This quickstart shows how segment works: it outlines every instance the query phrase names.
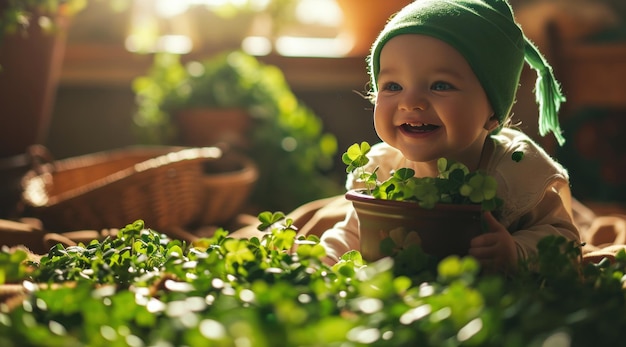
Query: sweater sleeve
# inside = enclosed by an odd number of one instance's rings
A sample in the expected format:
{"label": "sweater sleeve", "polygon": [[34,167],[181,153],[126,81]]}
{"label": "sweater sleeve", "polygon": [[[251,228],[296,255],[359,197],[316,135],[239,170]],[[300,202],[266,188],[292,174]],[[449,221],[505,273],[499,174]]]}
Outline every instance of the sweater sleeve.
{"label": "sweater sleeve", "polygon": [[580,242],[580,235],[578,229],[575,225],[571,215],[571,211],[569,207],[569,186],[559,184],[548,187],[544,193],[542,198],[537,204],[518,219],[516,223],[509,228],[516,243],[521,260],[537,254],[537,244],[543,238],[550,235],[558,235],[563,236],[566,240]]}
{"label": "sweater sleeve", "polygon": [[[543,238],[549,235],[560,235],[571,241],[580,241],[580,235],[573,219],[571,207],[571,193],[567,171],[524,134],[507,128],[500,136],[495,137],[497,143],[495,151],[489,164],[489,172],[498,180],[498,194],[505,202],[498,219],[511,233],[517,245],[518,251],[521,259],[525,259],[537,253],[537,243]],[[513,160],[512,155],[516,152],[521,152],[525,154],[521,160]]]}
{"label": "sweater sleeve", "polygon": [[340,257],[345,253],[351,250],[358,250],[359,248],[358,220],[354,208],[350,207],[345,219],[335,224],[332,228],[325,231],[321,236],[320,244],[325,248],[327,255],[324,261],[327,265],[332,265],[338,262]]}

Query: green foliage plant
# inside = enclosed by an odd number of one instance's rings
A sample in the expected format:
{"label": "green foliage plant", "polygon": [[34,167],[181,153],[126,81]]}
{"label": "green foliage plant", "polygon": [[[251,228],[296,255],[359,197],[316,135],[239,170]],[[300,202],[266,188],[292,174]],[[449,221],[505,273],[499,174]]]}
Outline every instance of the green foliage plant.
{"label": "green foliage plant", "polygon": [[130,6],[130,1],[126,0],[4,0],[0,2],[0,41],[3,35],[27,35],[28,28],[34,26],[39,26],[45,32],[52,32],[56,29],[54,17],[58,15],[70,17],[76,15],[89,6],[89,3],[94,1],[107,2],[114,10],[119,11],[126,9]]}
{"label": "green foliage plant", "polygon": [[371,171],[364,170],[369,161],[367,155],[371,149],[370,143],[365,142],[352,144],[342,156],[342,161],[347,165],[346,172],[355,174],[356,178],[364,183],[365,187],[364,192],[378,199],[405,201],[413,201],[425,208],[433,208],[437,204],[480,204],[485,211],[493,211],[503,203],[496,195],[497,183],[495,178],[479,170],[472,172],[462,163],[449,160],[445,158],[439,158],[437,164],[439,173],[437,177],[415,177],[415,170],[408,168],[397,168],[389,178],[380,182],[377,175],[378,167]]}
{"label": "green foliage plant", "polygon": [[6,0],[0,3],[0,40],[3,35],[25,34],[29,26],[34,25],[41,26],[43,30],[50,31],[54,29],[54,20],[50,17],[60,13],[67,15],[73,15],[83,9],[87,4],[87,0]]}
{"label": "green foliage plant", "polygon": [[339,181],[328,176],[333,164],[333,158],[337,150],[337,142],[334,135],[324,131],[322,120],[295,96],[278,66],[263,63],[256,58],[239,50],[223,52],[204,60],[183,63],[180,56],[162,53],[155,55],[154,62],[147,74],[134,80],[133,89],[136,95],[137,109],[134,119],[139,140],[146,144],[170,144],[176,141],[177,129],[172,117],[177,110],[200,107],[221,108],[242,108],[249,114],[253,122],[249,133],[250,147],[242,150],[254,160],[259,168],[260,176],[251,200],[269,210],[291,210],[306,202],[341,193]]}
{"label": "green foliage plant", "polygon": [[260,346],[588,346],[617,346],[623,344],[623,332],[626,327],[626,298],[624,289],[626,252],[618,253],[614,262],[580,263],[580,245],[568,244],[563,237],[550,236],[539,242],[539,254],[528,261],[514,278],[481,273],[478,263],[471,257],[450,256],[431,266],[416,260],[410,270],[392,256],[370,263],[365,262],[358,251],[349,251],[332,267],[322,263],[325,252],[316,236],[296,237],[297,227],[280,212],[258,214],[263,236],[246,239],[232,239],[224,229],[217,230],[213,237],[189,243],[172,240],[137,221],[121,229],[117,237],[71,247],[55,246],[39,259],[32,259],[24,249],[0,249],[0,273],[7,274],[1,284],[18,284],[23,294],[0,302],[0,345],[8,347],[21,346]]}

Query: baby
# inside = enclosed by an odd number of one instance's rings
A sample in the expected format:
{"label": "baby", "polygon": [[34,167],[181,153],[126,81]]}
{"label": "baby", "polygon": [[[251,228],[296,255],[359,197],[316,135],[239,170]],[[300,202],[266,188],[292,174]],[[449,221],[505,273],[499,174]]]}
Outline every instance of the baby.
{"label": "baby", "polygon": [[[540,133],[553,132],[560,144],[564,141],[559,128],[557,114],[563,97],[549,65],[515,22],[510,5],[505,0],[417,0],[402,9],[385,26],[373,45],[368,59],[371,82],[371,98],[374,104],[374,128],[382,141],[371,148],[368,170],[378,167],[379,180],[388,178],[390,171],[402,167],[414,168],[417,177],[437,176],[437,158],[443,157],[464,163],[471,170],[482,170],[495,177],[498,183],[497,195],[505,201],[498,214],[484,213],[488,231],[471,240],[469,254],[477,259],[484,269],[492,271],[514,271],[521,260],[537,252],[537,242],[547,235],[561,235],[570,240],[581,240],[572,218],[570,189],[567,172],[528,136],[510,125],[511,110],[518,87],[521,71],[525,61],[538,72],[536,94],[540,109]],[[327,263],[335,263],[344,252],[359,248],[359,227],[355,212],[351,207],[345,219],[323,233],[321,240],[328,253]],[[347,189],[354,188],[357,183],[354,175],[348,175]]]}

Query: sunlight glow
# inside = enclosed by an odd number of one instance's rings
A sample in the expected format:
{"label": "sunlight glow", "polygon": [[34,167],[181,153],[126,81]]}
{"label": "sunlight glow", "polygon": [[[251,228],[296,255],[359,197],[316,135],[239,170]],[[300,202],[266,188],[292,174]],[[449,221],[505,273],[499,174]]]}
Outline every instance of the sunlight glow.
{"label": "sunlight glow", "polygon": [[188,9],[190,5],[189,1],[185,1],[181,0],[177,1],[167,0],[156,0],[155,5],[156,14],[160,17],[164,18],[173,17],[185,13]]}
{"label": "sunlight glow", "polygon": [[249,54],[257,56],[264,56],[270,54],[272,51],[272,44],[270,40],[266,37],[258,36],[250,36],[243,39],[242,44],[242,49]]}
{"label": "sunlight glow", "polygon": [[[250,35],[239,42],[242,49],[251,55],[264,56],[274,52],[283,56],[337,57],[347,55],[351,45],[336,32],[342,21],[341,10],[335,0],[298,0],[294,13],[295,25],[291,21],[284,31],[272,34],[265,28],[273,26],[272,19],[262,12],[270,5],[270,0],[134,0],[134,9],[131,21],[130,32],[126,40],[126,49],[132,52],[150,53],[162,51],[180,54],[190,53],[196,47],[215,44],[206,34],[203,39],[210,42],[198,41],[198,35],[194,35],[194,17],[187,17],[193,6],[204,6],[208,9],[217,11],[221,7],[228,6],[258,13],[255,20],[257,30],[251,30]],[[270,19],[267,23],[262,18]]]}
{"label": "sunlight glow", "polygon": [[299,56],[318,57],[340,57],[345,55],[348,53],[351,46],[340,38],[326,38],[304,37],[292,37],[285,36],[277,38],[275,50],[281,55],[295,57]]}
{"label": "sunlight glow", "polygon": [[126,38],[125,47],[128,51],[133,52],[151,53],[160,52],[165,52],[177,54],[186,54],[191,52],[193,45],[190,38],[184,35],[165,35],[159,36],[154,45],[150,46],[145,45],[139,37],[131,35]]}
{"label": "sunlight glow", "polygon": [[296,8],[296,17],[299,22],[305,24],[317,24],[326,26],[335,27],[340,25],[343,17],[341,10],[335,0],[300,0],[298,5]]}

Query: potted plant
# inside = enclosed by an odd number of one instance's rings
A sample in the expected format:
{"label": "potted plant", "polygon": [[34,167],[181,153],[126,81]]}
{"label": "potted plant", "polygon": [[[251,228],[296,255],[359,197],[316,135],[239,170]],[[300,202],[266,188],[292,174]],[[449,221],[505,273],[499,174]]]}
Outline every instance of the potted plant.
{"label": "potted plant", "polygon": [[[0,33],[4,35],[26,34],[29,27],[40,27],[45,30],[49,30],[53,28],[55,24],[54,18],[58,15],[71,16],[82,10],[86,5],[87,0],[0,0],[0,14],[2,19],[0,22]],[[41,17],[45,17],[48,19],[40,20]]]}
{"label": "potted plant", "polygon": [[15,0],[0,0],[0,109],[3,114],[9,116],[11,120],[3,123],[0,139],[0,158],[5,158],[24,153],[29,145],[42,143],[45,138],[64,54],[66,34],[70,17],[83,8],[85,1],[69,0],[31,0],[27,1]]}
{"label": "potted plant", "polygon": [[[302,203],[340,193],[340,185],[326,175],[331,166],[336,149],[336,140],[333,134],[324,132],[321,119],[300,101],[291,90],[281,70],[275,66],[262,63],[258,59],[239,50],[223,52],[204,60],[182,63],[179,56],[170,54],[156,54],[153,65],[147,75],[138,77],[133,84],[137,99],[137,111],[135,115],[136,130],[140,141],[146,143],[170,143],[196,146],[215,145],[243,153],[254,160],[259,170],[258,180],[250,200],[255,205],[276,210],[292,210]],[[190,120],[209,122],[204,125],[195,123],[189,127],[184,124]]]}
{"label": "potted plant", "polygon": [[366,141],[349,147],[342,157],[342,161],[347,165],[347,172],[354,173],[356,178],[364,183],[364,188],[351,190],[346,193],[346,198],[352,202],[359,219],[361,250],[364,259],[372,261],[413,245],[419,245],[425,253],[440,258],[453,254],[466,255],[471,238],[482,232],[481,216],[483,211],[494,210],[501,205],[501,201],[496,195],[497,183],[494,178],[481,171],[470,172],[464,164],[442,158],[438,160],[439,175],[435,177],[415,177],[415,171],[409,168],[400,168],[394,171],[388,179],[379,182],[376,168],[372,171],[366,171],[364,167],[369,161],[370,146]]}
{"label": "potted plant", "polygon": [[12,217],[16,212],[16,205],[19,200],[21,176],[30,168],[32,157],[28,150],[30,146],[42,143],[45,138],[50,120],[56,87],[62,65],[67,28],[70,17],[82,9],[86,1],[70,0],[0,0],[0,114],[4,115],[0,128],[0,179],[3,183],[0,187],[0,217]]}
{"label": "potted plant", "polygon": [[225,146],[233,146],[239,149],[246,146],[247,139],[246,134],[251,122],[247,108],[252,104],[256,86],[252,79],[250,68],[257,64],[255,60],[244,61],[241,59],[255,59],[246,55],[237,53],[224,53],[203,61],[194,61],[185,66],[178,55],[162,53],[155,55],[154,63],[147,76],[138,77],[133,83],[133,88],[137,95],[138,109],[135,118],[138,134],[141,141],[151,143],[176,142],[193,146],[200,146],[221,144]]}

